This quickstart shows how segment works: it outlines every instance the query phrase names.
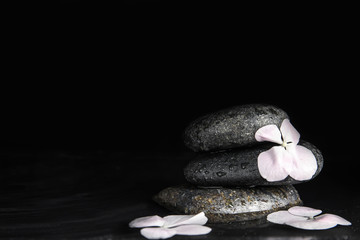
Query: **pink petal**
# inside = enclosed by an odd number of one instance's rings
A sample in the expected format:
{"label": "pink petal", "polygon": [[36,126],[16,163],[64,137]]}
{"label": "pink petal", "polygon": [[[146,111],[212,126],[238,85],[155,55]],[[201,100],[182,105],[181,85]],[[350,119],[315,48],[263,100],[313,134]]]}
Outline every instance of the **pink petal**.
{"label": "pink petal", "polygon": [[297,216],[312,217],[316,216],[317,215],[321,214],[322,211],[317,209],[309,208],[311,207],[299,206],[295,206],[288,209],[289,214],[290,213]]}
{"label": "pink petal", "polygon": [[176,232],[176,234],[183,235],[201,235],[208,234],[212,229],[208,227],[199,225],[182,225],[184,226],[180,226],[173,228]]}
{"label": "pink petal", "polygon": [[307,218],[293,215],[288,212],[288,211],[283,210],[281,211],[273,212],[267,216],[267,220],[273,223],[280,224],[285,224],[288,222],[298,221],[302,221]]}
{"label": "pink petal", "polygon": [[169,238],[175,235],[177,230],[165,228],[142,228],[140,232],[145,238],[150,239],[164,239]]}
{"label": "pink petal", "polygon": [[138,228],[156,226],[163,226],[165,222],[164,219],[156,215],[155,216],[151,216],[138,218],[135,219],[129,223],[129,227],[134,228]]}
{"label": "pink petal", "polygon": [[308,149],[302,146],[298,145],[297,145],[295,146],[294,146],[292,151],[288,151],[294,156],[293,165],[293,167],[289,174],[290,176],[296,180],[300,181],[307,180],[311,179],[316,172],[318,166],[317,163],[316,159],[313,153]]}
{"label": "pink petal", "polygon": [[284,140],[286,143],[290,142],[296,145],[299,142],[300,136],[299,132],[296,130],[290,122],[289,119],[284,119],[281,125],[280,130]]}
{"label": "pink petal", "polygon": [[[288,211],[280,211],[272,213],[267,216],[267,220],[274,223],[281,224],[285,224],[294,227],[302,229],[311,230],[319,230],[328,229],[334,227],[338,224],[343,225],[351,225],[351,223],[343,218],[336,215],[330,214],[324,214],[314,218],[310,218],[311,215],[315,215],[322,211],[320,210],[314,209],[306,207],[297,207],[299,206],[290,208]],[[304,217],[293,214],[300,214],[309,216],[310,217]]]}
{"label": "pink petal", "polygon": [[281,145],[283,141],[282,141],[281,137],[281,133],[277,126],[272,124],[271,125],[267,125],[258,129],[256,133],[255,134],[255,139],[260,142],[265,141],[267,141],[277,143]]}
{"label": "pink petal", "polygon": [[208,219],[202,211],[201,213],[200,213],[196,215],[170,215],[163,218],[165,221],[164,227],[172,227],[182,225],[188,225],[192,224],[203,225],[207,222]]}
{"label": "pink petal", "polygon": [[270,182],[279,181],[285,179],[288,175],[288,174],[292,169],[292,163],[293,159],[292,155],[281,146],[275,146],[270,149],[259,154],[258,159],[258,166],[261,176]]}
{"label": "pink petal", "polygon": [[319,216],[312,219],[306,219],[302,221],[292,221],[285,223],[288,225],[298,228],[310,230],[322,230],[332,228],[336,226],[337,224],[344,225],[351,225],[351,223],[343,218],[336,215],[330,214],[324,214]]}
{"label": "pink petal", "polygon": [[321,222],[311,219],[302,218],[304,219],[300,221],[291,221],[286,223],[286,225],[287,225],[298,228],[308,230],[322,230],[331,228],[336,226],[336,223],[325,222]]}
{"label": "pink petal", "polygon": [[324,214],[314,218],[320,222],[324,222],[333,223],[341,225],[347,225],[345,226],[351,225],[351,222],[350,222],[343,218],[339,216],[332,214]]}

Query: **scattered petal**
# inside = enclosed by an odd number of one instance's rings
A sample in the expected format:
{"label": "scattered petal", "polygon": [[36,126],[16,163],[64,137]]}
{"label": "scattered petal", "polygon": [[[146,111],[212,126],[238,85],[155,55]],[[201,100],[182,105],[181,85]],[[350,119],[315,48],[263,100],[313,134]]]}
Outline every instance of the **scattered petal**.
{"label": "scattered petal", "polygon": [[292,221],[285,223],[285,224],[296,228],[308,230],[323,230],[335,227],[337,225],[336,223],[326,222],[320,222],[318,221],[305,218],[301,219],[303,220],[296,221]]}
{"label": "scattered petal", "polygon": [[165,228],[142,228],[140,232],[145,238],[152,239],[166,239],[171,237],[175,235],[177,230]]}
{"label": "scattered petal", "polygon": [[129,227],[134,228],[150,227],[159,226],[163,226],[165,222],[166,221],[162,218],[156,215],[152,216],[144,217],[134,219],[134,220],[129,223]]}
{"label": "scattered petal", "polygon": [[289,174],[292,170],[292,165],[293,158],[290,153],[287,152],[283,147],[279,146],[275,146],[270,149],[259,154],[258,159],[258,168],[261,175],[265,179],[270,182],[279,181],[285,179]]}
{"label": "scattered petal", "polygon": [[209,233],[212,230],[209,227],[203,226],[208,220],[203,211],[198,214],[194,215],[170,215],[163,218],[156,215],[138,218],[130,222],[129,226],[133,228],[143,227],[147,227],[140,230],[141,234],[145,237],[149,239],[164,239],[169,238],[177,234],[182,235],[201,235]]}
{"label": "scattered petal", "polygon": [[324,214],[322,215],[314,218],[318,221],[321,222],[329,222],[336,223],[336,224],[348,226],[352,223],[343,218],[337,215],[331,214]]}
{"label": "scattered petal", "polygon": [[292,215],[288,211],[282,210],[280,211],[274,212],[270,214],[267,216],[267,220],[273,223],[280,224],[285,224],[289,222],[293,222],[300,221],[304,220],[304,217]]}
{"label": "scattered petal", "polygon": [[255,134],[255,139],[260,142],[265,141],[267,141],[277,143],[281,145],[283,141],[282,141],[281,137],[281,133],[277,126],[272,124],[271,125],[267,125],[258,129],[256,133]]}
{"label": "scattered petal", "polygon": [[297,206],[291,208],[286,211],[280,211],[272,213],[267,216],[267,220],[274,223],[281,224],[285,224],[294,227],[302,229],[311,230],[322,230],[332,228],[338,224],[347,226],[352,224],[345,219],[339,216],[332,214],[324,214],[319,216],[315,216],[321,213],[321,210],[301,206]]}
{"label": "scattered petal", "polygon": [[288,209],[289,214],[290,213],[297,216],[309,217],[313,217],[317,215],[321,214],[322,211],[317,209],[312,208],[303,206],[295,206]]}
{"label": "scattered petal", "polygon": [[291,142],[293,144],[298,144],[300,138],[300,134],[299,133],[293,126],[290,122],[289,119],[284,119],[281,125],[280,130],[284,141],[287,143]]}
{"label": "scattered petal", "polygon": [[200,225],[204,225],[207,221],[208,219],[202,211],[201,213],[200,213],[196,215],[170,215],[163,218],[165,220],[164,227],[172,227],[182,225],[191,225],[195,224]]}
{"label": "scattered petal", "polygon": [[318,167],[316,159],[313,153],[308,149],[302,146],[298,145],[297,144],[294,148],[294,152],[291,154],[294,156],[293,167],[289,173],[290,176],[296,180],[301,181],[307,180],[311,179],[316,172]]}
{"label": "scattered petal", "polygon": [[181,226],[180,226],[173,228],[176,232],[176,234],[181,235],[201,235],[208,234],[212,229],[206,226],[196,225],[183,225]]}

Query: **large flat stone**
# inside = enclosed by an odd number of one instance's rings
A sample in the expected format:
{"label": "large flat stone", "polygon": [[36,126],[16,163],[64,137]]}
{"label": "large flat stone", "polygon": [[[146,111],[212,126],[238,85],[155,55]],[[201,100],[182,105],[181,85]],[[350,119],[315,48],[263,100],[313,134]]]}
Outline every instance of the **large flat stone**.
{"label": "large flat stone", "polygon": [[309,142],[301,141],[300,144],[312,151],[317,161],[318,166],[317,170],[311,179],[304,181],[297,181],[289,176],[281,181],[269,182],[261,176],[258,168],[257,159],[260,153],[269,149],[274,145],[270,144],[263,144],[244,149],[242,148],[233,149],[219,152],[198,154],[195,158],[190,161],[184,169],[184,174],[187,181],[198,186],[228,186],[226,187],[246,186],[285,185],[302,183],[310,180],[314,178],[319,174],[323,167],[324,162],[323,157],[319,149]]}
{"label": "large flat stone", "polygon": [[258,104],[245,105],[237,106],[218,111],[199,118],[189,124],[184,133],[184,142],[186,146],[195,151],[210,151],[226,149],[251,145],[257,143],[255,136],[256,131],[260,128],[267,125],[274,124],[279,127],[284,119],[289,118],[287,114],[281,109],[272,105]]}
{"label": "large flat stone", "polygon": [[299,194],[292,185],[282,186],[276,186],[256,187],[250,188],[246,187],[240,188],[199,188],[189,185],[180,185],[182,186],[170,187],[165,189],[158,193],[154,198],[156,202],[170,210],[182,214],[196,214],[202,211],[206,214],[210,223],[220,223],[237,222],[261,219],[267,216],[269,213],[283,209],[288,209],[289,207],[302,204]]}

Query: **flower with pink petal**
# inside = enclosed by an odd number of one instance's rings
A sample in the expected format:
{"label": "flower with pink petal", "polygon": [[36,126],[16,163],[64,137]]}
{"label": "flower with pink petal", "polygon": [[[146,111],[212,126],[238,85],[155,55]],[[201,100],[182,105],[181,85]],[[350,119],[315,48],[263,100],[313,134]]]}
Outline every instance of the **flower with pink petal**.
{"label": "flower with pink petal", "polygon": [[279,144],[279,146],[275,146],[270,149],[259,154],[258,159],[258,166],[261,176],[270,182],[280,181],[285,179],[287,176],[291,176],[294,180],[302,181],[311,179],[316,172],[318,166],[314,154],[308,149],[298,144],[300,137],[299,133],[292,125],[288,119],[284,119],[282,123],[280,129],[275,125],[267,125],[257,130],[255,134],[256,140],[260,142],[265,141],[273,142]]}
{"label": "flower with pink petal", "polygon": [[143,228],[140,232],[145,238],[152,239],[164,239],[169,238],[175,235],[203,235],[208,233],[212,230],[209,227],[203,226],[208,220],[204,213],[202,212],[196,215],[170,215],[163,218],[156,215],[152,216],[138,218],[134,220],[129,223],[129,227],[134,228]]}
{"label": "flower with pink petal", "polygon": [[345,219],[339,216],[332,214],[325,214],[319,215],[322,211],[320,210],[302,206],[296,206],[291,208],[286,211],[285,210],[279,211],[272,213],[267,216],[267,220],[273,223],[279,224],[283,224],[291,226],[297,228],[309,230],[322,230],[332,228],[338,225],[343,225],[347,226],[352,224]]}

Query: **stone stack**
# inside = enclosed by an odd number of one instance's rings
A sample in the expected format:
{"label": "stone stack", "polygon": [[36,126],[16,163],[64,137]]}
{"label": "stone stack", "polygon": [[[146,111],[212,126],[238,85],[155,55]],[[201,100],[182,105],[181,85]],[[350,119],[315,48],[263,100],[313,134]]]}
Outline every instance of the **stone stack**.
{"label": "stone stack", "polygon": [[[260,175],[258,164],[258,158],[259,154],[272,148],[274,144],[267,142],[258,142],[255,138],[255,133],[261,128],[268,125],[275,125],[279,128],[284,120],[290,118],[285,112],[277,107],[271,105],[257,104],[250,104],[229,108],[198,118],[187,127],[184,134],[184,141],[186,146],[198,153],[196,157],[190,161],[183,171],[188,184],[164,189],[154,197],[155,201],[173,211],[183,214],[195,214],[204,211],[210,222],[234,222],[261,219],[272,212],[302,204],[300,197],[293,185],[306,181],[298,181],[289,176],[280,181],[268,181]],[[315,146],[308,142],[300,141],[299,145],[303,146],[310,150],[316,158],[317,166],[316,172],[309,181],[319,174],[323,165],[323,158],[321,153]]]}

